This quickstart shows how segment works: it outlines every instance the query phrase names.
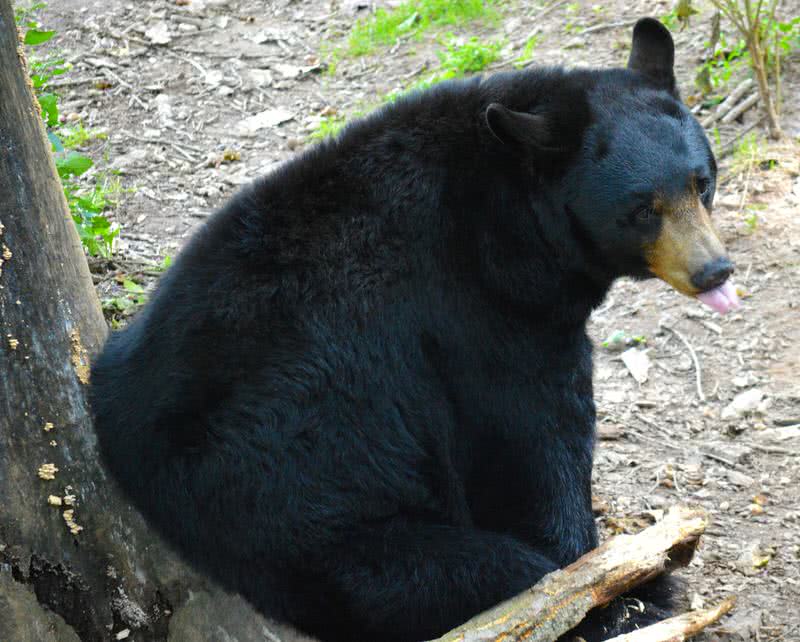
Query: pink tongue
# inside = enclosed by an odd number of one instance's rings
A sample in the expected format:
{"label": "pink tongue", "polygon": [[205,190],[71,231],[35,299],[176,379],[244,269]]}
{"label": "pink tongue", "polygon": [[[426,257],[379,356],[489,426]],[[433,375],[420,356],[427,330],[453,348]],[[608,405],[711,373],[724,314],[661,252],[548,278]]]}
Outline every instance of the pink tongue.
{"label": "pink tongue", "polygon": [[725,314],[731,310],[739,307],[740,303],[735,289],[730,280],[726,280],[723,284],[709,291],[698,294],[697,297],[700,301],[720,314]]}

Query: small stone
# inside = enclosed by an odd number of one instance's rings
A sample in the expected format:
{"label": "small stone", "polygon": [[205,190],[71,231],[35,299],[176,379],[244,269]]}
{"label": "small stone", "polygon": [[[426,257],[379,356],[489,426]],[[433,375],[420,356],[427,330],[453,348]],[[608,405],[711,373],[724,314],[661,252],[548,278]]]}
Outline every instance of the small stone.
{"label": "small stone", "polygon": [[764,391],[758,388],[752,388],[741,393],[735,396],[731,403],[722,411],[721,418],[725,420],[736,418],[755,412],[758,408],[764,398]]}
{"label": "small stone", "polygon": [[259,130],[270,127],[275,127],[294,118],[294,114],[285,109],[278,108],[274,109],[269,109],[249,117],[240,122],[239,129],[239,133],[244,136],[255,136]]}
{"label": "small stone", "polygon": [[747,487],[751,486],[756,482],[753,478],[743,473],[733,470],[727,470],[727,479],[733,484],[737,486],[743,487]]}
{"label": "small stone", "polygon": [[608,513],[610,507],[608,503],[600,497],[593,495],[592,498],[592,511],[594,515],[600,515]]}
{"label": "small stone", "polygon": [[161,45],[165,45],[171,42],[172,38],[169,32],[169,28],[166,22],[158,22],[145,30],[144,34],[147,39],[154,44]]}
{"label": "small stone", "polygon": [[651,362],[645,351],[634,348],[630,348],[621,355],[621,358],[631,375],[639,384],[645,383],[648,378],[648,372],[651,366]]}
{"label": "small stone", "polygon": [[764,545],[758,539],[743,551],[735,563],[737,567],[744,575],[751,576],[759,574],[763,568],[767,566],[775,553],[774,549]]}
{"label": "small stone", "polygon": [[615,441],[620,439],[625,434],[621,425],[609,423],[602,423],[597,426],[597,436],[600,441]]}

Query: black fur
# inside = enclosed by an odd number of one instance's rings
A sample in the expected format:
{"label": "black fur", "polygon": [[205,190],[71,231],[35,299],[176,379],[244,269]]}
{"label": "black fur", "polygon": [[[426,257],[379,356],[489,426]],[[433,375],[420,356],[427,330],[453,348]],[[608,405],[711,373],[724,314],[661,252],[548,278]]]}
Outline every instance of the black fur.
{"label": "black fur", "polygon": [[[186,558],[268,615],[288,621],[326,641],[412,641],[433,638],[597,546],[590,490],[595,417],[591,349],[584,324],[615,278],[624,274],[646,276],[640,245],[654,230],[639,228],[628,216],[649,193],[682,188],[686,172],[714,173],[703,132],[667,89],[635,70],[569,71],[554,69],[510,73],[449,83],[399,101],[348,127],[338,139],[319,145],[239,193],[198,232],[162,280],[153,299],[125,331],[114,333],[93,368],[91,398],[105,464],[136,506]],[[490,104],[543,117],[547,127],[513,145],[488,129],[487,109]],[[624,622],[622,602],[595,613],[579,632],[590,641],[630,628],[663,614],[656,606]]]}

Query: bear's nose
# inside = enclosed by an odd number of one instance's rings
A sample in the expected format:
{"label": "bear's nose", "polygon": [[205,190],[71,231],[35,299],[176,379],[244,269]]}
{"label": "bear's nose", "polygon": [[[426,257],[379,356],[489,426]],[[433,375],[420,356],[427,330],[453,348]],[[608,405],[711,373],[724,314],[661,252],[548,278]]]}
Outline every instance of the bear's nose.
{"label": "bear's nose", "polygon": [[691,282],[701,292],[706,292],[724,283],[733,272],[735,267],[727,257],[721,257],[706,263],[700,271],[694,273],[691,278]]}

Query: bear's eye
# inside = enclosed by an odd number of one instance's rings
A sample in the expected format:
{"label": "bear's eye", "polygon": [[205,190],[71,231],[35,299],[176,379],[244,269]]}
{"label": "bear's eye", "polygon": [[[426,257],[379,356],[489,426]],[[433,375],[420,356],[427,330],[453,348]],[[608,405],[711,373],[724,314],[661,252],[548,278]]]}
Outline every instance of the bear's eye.
{"label": "bear's eye", "polygon": [[647,206],[643,206],[639,208],[634,211],[634,218],[637,223],[642,224],[646,224],[650,223],[655,216],[655,212],[652,207],[653,206]]}
{"label": "bear's eye", "polygon": [[711,186],[711,181],[706,178],[698,178],[696,181],[696,185],[697,191],[701,198],[701,199],[707,196],[710,190]]}

